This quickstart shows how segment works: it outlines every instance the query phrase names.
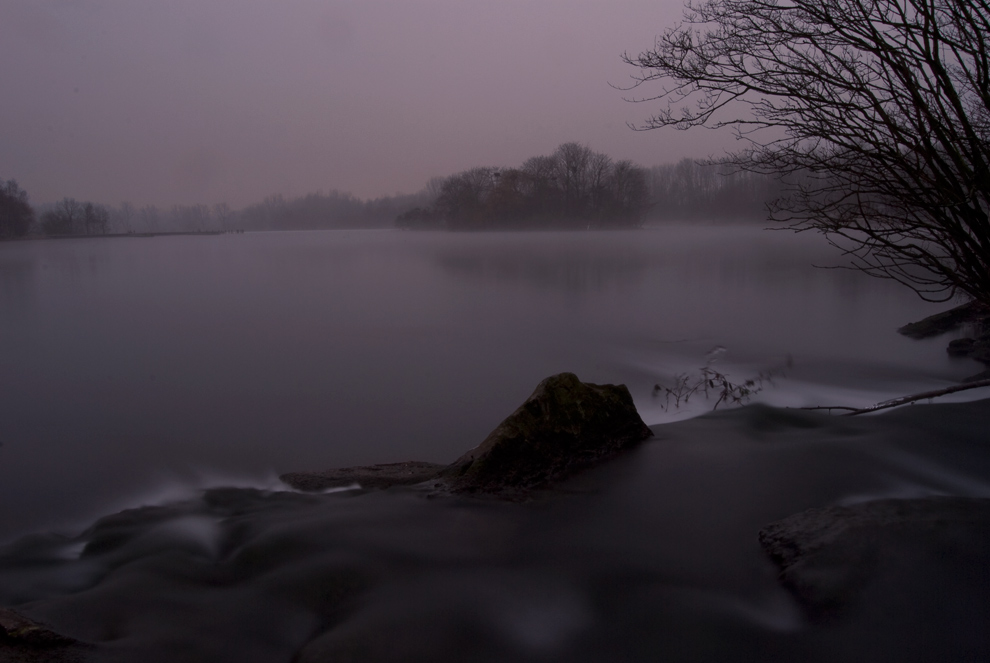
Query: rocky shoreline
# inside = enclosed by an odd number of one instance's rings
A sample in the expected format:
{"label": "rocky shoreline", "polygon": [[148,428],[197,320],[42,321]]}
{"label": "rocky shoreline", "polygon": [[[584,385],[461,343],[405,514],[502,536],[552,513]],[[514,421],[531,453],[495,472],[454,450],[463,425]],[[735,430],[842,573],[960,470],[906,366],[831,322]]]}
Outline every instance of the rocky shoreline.
{"label": "rocky shoreline", "polygon": [[[859,503],[811,508],[757,528],[751,520],[752,536],[779,571],[779,582],[802,609],[806,624],[832,635],[872,610],[883,617],[909,614],[907,622],[940,610],[939,601],[955,602],[957,596],[970,596],[972,620],[990,617],[987,602],[972,599],[974,588],[990,587],[990,498],[934,496],[865,500]],[[304,493],[287,493],[287,500],[314,500],[317,492],[403,490],[421,504],[415,496],[454,498],[439,501],[441,507],[478,503],[487,509],[526,510],[511,504],[553,496],[554,488],[576,475],[633,450],[654,433],[639,416],[625,386],[582,383],[574,374],[565,373],[542,380],[532,395],[479,445],[449,465],[409,462],[285,474],[281,480]],[[321,567],[317,575],[322,585],[290,580],[274,582],[275,560],[292,559],[299,553],[279,539],[256,549],[245,543],[224,553],[228,570],[221,573],[207,563],[199,573],[221,583],[244,577],[272,578],[272,592],[299,592],[324,617],[293,660],[317,662],[331,660],[351,642],[335,625],[351,616],[371,586],[353,559],[339,569]],[[101,646],[63,636],[48,626],[11,610],[0,609],[0,662],[83,661],[98,658]],[[758,432],[791,428],[804,431],[828,425],[831,419],[822,415],[793,414],[758,406],[733,417],[743,439]],[[125,533],[140,516],[137,510],[103,519],[87,539],[85,556],[115,555],[129,543]],[[204,498],[221,513],[238,514],[238,503],[260,497],[217,488]],[[200,515],[179,519],[188,535],[197,535],[206,520]],[[250,533],[252,525],[244,520],[236,532]],[[367,645],[359,629],[352,637]],[[488,528],[481,528],[477,535],[490,536]],[[134,538],[137,547],[150,539]],[[284,565],[295,574],[296,562]],[[352,660],[379,660],[355,655]],[[151,528],[148,533],[170,531]]]}
{"label": "rocky shoreline", "polygon": [[[958,568],[973,571],[990,560],[990,499],[939,497],[873,500],[854,505],[810,509],[769,524],[757,533],[762,548],[780,570],[779,581],[799,602],[810,621],[824,624],[840,620],[863,593],[887,581],[892,573],[921,573],[936,560],[954,559]],[[567,373],[544,379],[530,398],[502,423],[478,446],[450,465],[410,462],[282,475],[281,480],[300,490],[317,491],[351,486],[370,489],[418,485],[431,494],[457,493],[511,500],[524,499],[566,477],[620,454],[653,434],[640,419],[625,386],[582,384],[575,375]],[[921,338],[984,320],[985,310],[968,305],[906,328],[901,332]]]}

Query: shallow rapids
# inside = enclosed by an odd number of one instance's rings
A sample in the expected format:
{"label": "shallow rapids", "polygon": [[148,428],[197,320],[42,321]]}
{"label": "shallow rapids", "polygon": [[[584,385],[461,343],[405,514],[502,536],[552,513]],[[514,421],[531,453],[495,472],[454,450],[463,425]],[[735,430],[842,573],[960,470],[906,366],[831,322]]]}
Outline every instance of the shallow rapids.
{"label": "shallow rapids", "polygon": [[12,541],[0,550],[0,603],[90,645],[85,659],[99,662],[328,661],[885,661],[984,660],[990,653],[990,571],[979,578],[953,578],[952,569],[932,569],[936,584],[920,578],[896,592],[865,596],[839,624],[813,626],[776,579],[776,571],[759,546],[756,534],[763,525],[807,508],[887,497],[913,497],[938,494],[990,497],[990,400],[967,403],[909,407],[872,417],[848,418],[755,406],[653,427],[657,436],[621,459],[585,474],[532,502],[524,504],[429,496],[415,489],[304,494],[276,488],[213,487],[106,516],[77,534],[38,533]]}

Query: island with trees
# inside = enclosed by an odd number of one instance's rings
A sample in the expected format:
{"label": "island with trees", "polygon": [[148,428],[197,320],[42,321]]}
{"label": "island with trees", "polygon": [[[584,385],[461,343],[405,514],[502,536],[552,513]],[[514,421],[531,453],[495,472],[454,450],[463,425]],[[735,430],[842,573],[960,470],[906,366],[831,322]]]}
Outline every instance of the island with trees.
{"label": "island with trees", "polygon": [[579,143],[565,143],[549,155],[531,157],[518,168],[477,167],[431,183],[436,193],[432,207],[409,210],[398,217],[397,225],[402,228],[462,230],[547,228],[555,229],[628,228],[642,225],[649,203],[646,171],[628,161],[616,161]]}

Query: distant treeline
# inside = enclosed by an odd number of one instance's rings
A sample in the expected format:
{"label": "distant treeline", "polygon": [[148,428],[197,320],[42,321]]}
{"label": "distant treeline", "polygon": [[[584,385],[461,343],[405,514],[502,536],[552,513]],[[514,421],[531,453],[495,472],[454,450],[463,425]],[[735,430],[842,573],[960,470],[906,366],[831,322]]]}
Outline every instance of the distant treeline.
{"label": "distant treeline", "polygon": [[314,193],[289,200],[277,194],[237,211],[222,203],[214,205],[136,206],[126,202],[114,207],[68,198],[33,209],[26,193],[15,181],[0,182],[0,239],[32,234],[58,236],[174,232],[204,232],[237,230],[403,228],[467,230],[471,229],[574,228],[631,228],[647,223],[689,221],[765,220],[768,203],[781,196],[782,186],[776,177],[739,171],[726,164],[702,164],[689,159],[645,169],[626,161],[617,161],[577,143],[566,143],[549,155],[530,158],[518,168],[477,167],[445,178],[434,177],[420,193],[363,200],[345,192]]}
{"label": "distant treeline", "polygon": [[781,181],[776,177],[739,170],[729,164],[717,163],[700,163],[690,159],[684,159],[678,163],[654,166],[648,170],[647,183],[651,205],[647,216],[650,221],[698,221],[765,220],[767,216],[767,205],[781,196],[783,192]]}
{"label": "distant treeline", "polygon": [[42,205],[36,211],[28,202],[27,193],[12,180],[5,183],[0,180],[0,238],[21,237],[29,234],[47,236],[76,236],[137,233],[210,232],[241,230],[275,230],[384,228],[394,226],[395,218],[403,211],[429,203],[427,192],[365,200],[340,192],[309,194],[299,198],[287,199],[280,195],[269,196],[261,202],[236,211],[224,203],[213,205],[176,205],[165,208],[149,205],[138,207],[126,202],[116,206],[111,206],[65,198],[55,203]]}
{"label": "distant treeline", "polygon": [[28,202],[27,193],[17,185],[16,181],[10,180],[5,182],[0,179],[0,238],[20,237],[28,233],[34,221],[34,211]]}
{"label": "distant treeline", "polygon": [[270,196],[260,203],[249,206],[234,214],[230,222],[235,228],[248,230],[279,229],[385,228],[393,226],[396,217],[405,211],[428,203],[429,195],[424,191],[418,194],[389,196],[368,200],[361,200],[350,194],[332,191],[328,194],[316,193],[289,200],[279,195]]}
{"label": "distant treeline", "polygon": [[462,230],[540,228],[570,229],[575,228],[623,228],[640,226],[649,205],[646,171],[628,161],[617,161],[577,143],[565,143],[550,155],[532,157],[518,168],[478,167],[430,183],[435,198],[431,206],[412,209],[398,216],[395,224],[401,228]]}

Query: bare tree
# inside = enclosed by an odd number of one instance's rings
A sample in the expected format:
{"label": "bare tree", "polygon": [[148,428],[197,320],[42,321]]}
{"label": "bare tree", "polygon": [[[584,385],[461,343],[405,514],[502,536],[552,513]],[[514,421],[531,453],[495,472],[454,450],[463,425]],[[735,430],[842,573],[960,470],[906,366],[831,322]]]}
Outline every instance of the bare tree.
{"label": "bare tree", "polygon": [[42,232],[48,235],[66,235],[77,234],[81,232],[83,220],[83,205],[74,199],[70,198],[65,198],[55,204],[53,208],[41,215],[41,226]]}
{"label": "bare tree", "polygon": [[136,216],[137,212],[133,204],[125,201],[117,207],[110,210],[110,224],[114,231],[118,233],[129,233],[133,232],[132,223]]}
{"label": "bare tree", "polygon": [[82,223],[86,234],[107,234],[110,217],[109,211],[105,206],[86,202],[82,208]]}
{"label": "bare tree", "polygon": [[153,205],[144,205],[138,212],[138,216],[143,232],[149,232],[154,233],[159,231],[162,215],[158,208]]}
{"label": "bare tree", "polygon": [[625,60],[638,68],[633,87],[658,85],[656,95],[636,99],[667,104],[641,128],[733,127],[747,147],[729,160],[742,169],[785,175],[786,194],[770,212],[796,230],[820,230],[849,257],[851,264],[873,275],[895,279],[931,301],[943,301],[960,292],[990,306],[990,19],[990,0],[708,0],[689,3],[682,23],[659,36],[652,49]]}
{"label": "bare tree", "polygon": [[428,204],[435,202],[442,192],[442,188],[445,178],[438,176],[434,176],[429,179],[425,187],[425,192]]}
{"label": "bare tree", "polygon": [[220,231],[224,231],[228,230],[227,225],[232,216],[233,212],[227,203],[218,203],[213,206],[213,215],[217,222]]}

